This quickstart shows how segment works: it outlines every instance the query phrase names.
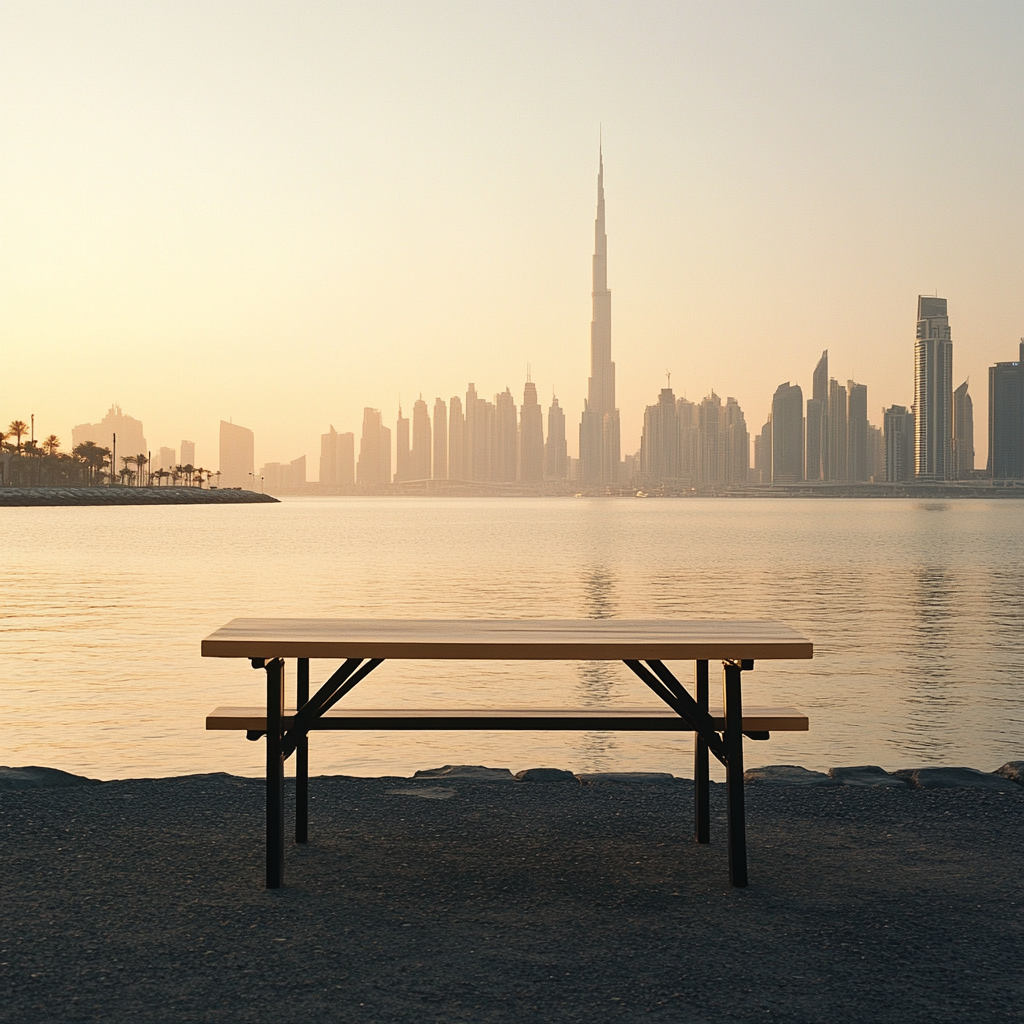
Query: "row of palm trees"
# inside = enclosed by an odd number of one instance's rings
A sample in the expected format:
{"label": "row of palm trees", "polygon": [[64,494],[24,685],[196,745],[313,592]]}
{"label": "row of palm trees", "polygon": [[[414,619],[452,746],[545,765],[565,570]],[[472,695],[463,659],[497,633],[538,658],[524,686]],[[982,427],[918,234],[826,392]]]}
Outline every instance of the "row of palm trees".
{"label": "row of palm trees", "polygon": [[4,460],[2,483],[9,486],[74,485],[96,486],[118,482],[123,486],[184,486],[201,488],[221,473],[188,464],[175,466],[170,469],[147,470],[151,459],[145,454],[120,456],[122,467],[115,475],[111,466],[112,454],[110,449],[89,441],[78,444],[68,453],[60,451],[60,438],[52,433],[41,442],[22,440],[30,431],[25,421],[13,420],[5,430],[0,427],[0,452],[6,451],[14,457]]}

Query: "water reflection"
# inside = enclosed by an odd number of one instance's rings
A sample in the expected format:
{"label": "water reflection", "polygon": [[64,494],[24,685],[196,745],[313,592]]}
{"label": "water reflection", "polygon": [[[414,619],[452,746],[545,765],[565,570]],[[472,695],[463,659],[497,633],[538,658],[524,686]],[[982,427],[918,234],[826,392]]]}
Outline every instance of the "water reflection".
{"label": "water reflection", "polygon": [[[750,764],[790,762],[823,769],[836,764],[969,764],[990,770],[1020,755],[1024,723],[1024,654],[1021,643],[1024,572],[1023,506],[1011,501],[647,501],[376,499],[296,500],[272,506],[3,510],[5,584],[19,599],[0,608],[8,764],[39,763],[101,777],[216,771],[261,774],[262,746],[202,731],[203,715],[216,704],[250,704],[260,699],[258,675],[237,662],[198,659],[199,639],[232,616],[247,615],[606,618],[721,617],[781,619],[815,641],[813,662],[759,663],[743,684],[752,703],[791,705],[809,712],[812,731],[747,746]],[[527,733],[489,737],[472,735],[320,737],[316,743],[315,771],[353,774],[407,773],[431,763],[553,764],[580,769],[688,771],[689,736]],[[393,661],[351,694],[362,706],[633,704],[657,700],[623,666],[611,664],[421,664]],[[132,559],[111,563],[109,552],[127,536],[146,539]],[[314,664],[317,680],[330,668]]]}

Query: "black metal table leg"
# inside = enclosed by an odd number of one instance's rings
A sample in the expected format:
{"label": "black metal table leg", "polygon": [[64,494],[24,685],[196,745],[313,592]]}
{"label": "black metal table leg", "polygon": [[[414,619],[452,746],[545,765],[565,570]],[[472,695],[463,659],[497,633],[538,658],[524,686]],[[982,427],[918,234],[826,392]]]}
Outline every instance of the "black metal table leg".
{"label": "black metal table leg", "polygon": [[727,758],[726,769],[728,835],[728,858],[731,884],[736,887],[748,886],[745,826],[743,747],[741,682],[741,668],[738,664],[724,663],[724,699],[726,723],[725,740]]}
{"label": "black metal table leg", "polygon": [[[295,842],[305,844],[308,840],[308,733],[304,733],[298,741],[296,747],[296,777]],[[297,677],[297,696],[296,711],[309,702],[309,659],[301,658],[298,660]]]}
{"label": "black metal table leg", "polygon": [[284,663],[282,659],[274,659],[266,663],[267,683],[267,732],[266,797],[267,801],[266,842],[266,888],[279,888],[283,882],[284,840],[284,759],[282,751],[284,706]]}
{"label": "black metal table leg", "polygon": [[[695,816],[695,842],[703,844],[710,843],[709,784],[709,749],[707,743],[699,734],[694,733],[694,794]],[[695,679],[696,701],[700,709],[706,713],[709,707],[708,688],[709,672],[707,660],[696,660]]]}

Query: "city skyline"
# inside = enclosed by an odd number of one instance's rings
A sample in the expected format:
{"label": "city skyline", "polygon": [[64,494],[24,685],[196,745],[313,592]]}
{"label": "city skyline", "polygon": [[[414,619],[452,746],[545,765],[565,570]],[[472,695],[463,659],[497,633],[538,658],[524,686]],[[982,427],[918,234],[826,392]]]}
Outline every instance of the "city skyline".
{"label": "city skyline", "polygon": [[[956,305],[957,378],[972,380],[977,422],[987,419],[986,371],[1023,332],[1020,174],[1024,158],[1018,54],[1024,38],[1024,11],[1016,4],[835,7],[738,4],[492,6],[395,4],[388,20],[354,6],[263,5],[259,20],[224,2],[189,11],[158,2],[122,19],[113,6],[54,3],[0,9],[0,130],[8,156],[0,198],[3,373],[0,416],[35,417],[63,437],[116,402],[143,420],[156,448],[194,437],[200,457],[212,462],[221,418],[252,427],[264,461],[317,460],[317,441],[328,425],[357,434],[364,405],[394,413],[398,396],[445,397],[471,377],[488,395],[520,386],[527,363],[545,397],[553,386],[566,415],[569,450],[575,455],[588,367],[594,156],[600,123],[610,159],[605,181],[614,258],[616,387],[623,453],[638,449],[643,414],[667,368],[676,394],[698,402],[713,389],[735,396],[755,431],[782,379],[812,391],[807,371],[823,348],[831,348],[834,378],[867,384],[873,410],[912,403],[913,354],[905,347],[908,296],[940,292]],[[977,431],[977,462],[986,461],[986,431]],[[933,54],[943,53],[947,74],[934,75]],[[941,144],[942,160],[920,158]]]}

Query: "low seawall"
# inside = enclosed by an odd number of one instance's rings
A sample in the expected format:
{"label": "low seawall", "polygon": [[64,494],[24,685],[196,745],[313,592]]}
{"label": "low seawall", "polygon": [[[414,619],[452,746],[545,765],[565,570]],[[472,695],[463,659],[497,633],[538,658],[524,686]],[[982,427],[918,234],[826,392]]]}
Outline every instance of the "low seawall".
{"label": "low seawall", "polygon": [[101,487],[76,488],[50,487],[22,488],[0,488],[0,507],[150,505],[275,503],[279,500],[269,495],[246,490],[226,489],[205,489],[194,487]]}

